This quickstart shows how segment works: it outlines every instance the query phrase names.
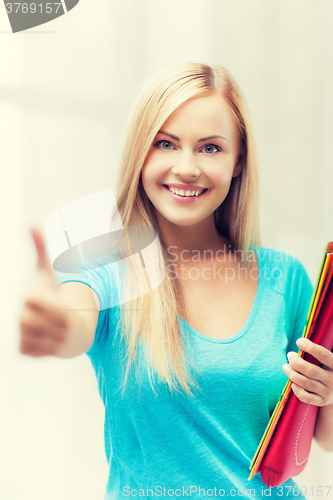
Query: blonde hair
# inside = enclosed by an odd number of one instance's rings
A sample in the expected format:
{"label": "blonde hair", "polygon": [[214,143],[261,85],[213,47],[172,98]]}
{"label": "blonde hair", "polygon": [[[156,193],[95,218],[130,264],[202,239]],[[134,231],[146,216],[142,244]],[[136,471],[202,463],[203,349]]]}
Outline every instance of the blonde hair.
{"label": "blonde hair", "polygon": [[123,387],[124,391],[130,370],[135,364],[137,377],[139,377],[139,363],[135,363],[140,347],[144,348],[146,362],[145,367],[148,373],[151,386],[154,390],[153,376],[154,372],[167,384],[171,391],[179,392],[181,388],[189,395],[193,396],[191,389],[200,389],[189,368],[196,369],[193,359],[194,351],[190,354],[185,347],[183,333],[178,314],[178,307],[182,305],[182,310],[187,310],[178,278],[170,279],[167,249],[159,230],[152,205],[143,188],[141,178],[141,170],[154,139],[159,130],[171,114],[188,99],[208,95],[215,93],[221,95],[229,105],[239,132],[239,148],[242,165],[241,173],[232,179],[228,195],[214,213],[215,223],[217,231],[229,240],[231,246],[235,251],[240,250],[247,256],[253,247],[260,244],[258,208],[258,179],[256,147],[249,114],[245,99],[236,81],[226,69],[218,65],[213,66],[197,63],[183,63],[167,69],[153,78],[142,91],[137,100],[129,123],[121,158],[116,201],[125,230],[128,226],[146,226],[154,228],[158,233],[162,249],[165,271],[165,278],[159,286],[143,296],[122,305],[121,315],[122,337],[128,358]]}

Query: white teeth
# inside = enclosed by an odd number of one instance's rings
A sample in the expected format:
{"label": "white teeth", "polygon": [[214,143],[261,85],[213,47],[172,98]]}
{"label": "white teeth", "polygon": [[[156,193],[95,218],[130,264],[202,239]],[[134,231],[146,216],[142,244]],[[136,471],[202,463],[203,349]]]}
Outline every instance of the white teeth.
{"label": "white teeth", "polygon": [[198,191],[192,190],[194,191],[187,190],[185,191],[181,189],[170,187],[168,186],[170,191],[174,193],[175,194],[186,197],[187,196],[197,196],[203,191],[197,190]]}

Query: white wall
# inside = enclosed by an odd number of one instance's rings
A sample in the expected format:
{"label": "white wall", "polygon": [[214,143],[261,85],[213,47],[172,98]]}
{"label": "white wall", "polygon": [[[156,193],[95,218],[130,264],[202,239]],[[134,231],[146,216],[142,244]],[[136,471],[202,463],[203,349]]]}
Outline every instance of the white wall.
{"label": "white wall", "polygon": [[[50,23],[25,32],[12,34],[4,8],[0,7],[0,148],[1,170],[0,193],[2,284],[1,290],[0,387],[0,498],[6,500],[102,500],[108,472],[103,447],[103,406],[98,394],[94,372],[86,355],[69,360],[30,358],[19,353],[19,335],[18,314],[35,269],[36,256],[27,225],[34,221],[44,232],[44,222],[49,214],[64,204],[91,193],[111,187],[115,190],[117,169],[126,122],[137,93],[149,76],[164,67],[180,61],[196,61],[222,65],[229,69],[241,85],[251,112],[260,154],[261,191],[260,195],[263,244],[285,250],[293,250],[315,280],[326,242],[332,240],[333,176],[331,149],[333,102],[333,31],[331,27],[333,4],[330,0],[204,0],[124,0],[120,2],[109,0],[81,1],[74,10]],[[296,480],[302,486],[332,485],[333,454],[322,452],[314,443],[308,467]]]}

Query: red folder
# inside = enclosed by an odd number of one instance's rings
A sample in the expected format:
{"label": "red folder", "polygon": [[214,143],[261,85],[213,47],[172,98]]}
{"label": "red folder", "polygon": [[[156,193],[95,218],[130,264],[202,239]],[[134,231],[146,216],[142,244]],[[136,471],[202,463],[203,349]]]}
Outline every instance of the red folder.
{"label": "red folder", "polygon": [[[249,479],[260,471],[263,482],[268,486],[274,487],[283,483],[303,470],[308,460],[319,407],[301,402],[295,395],[291,389],[291,381],[288,381],[276,406],[250,466],[251,472]],[[327,244],[317,282],[310,303],[303,333],[303,337],[310,338],[312,342],[323,346],[332,351],[333,343],[333,241]],[[300,350],[297,354],[315,365],[321,365],[313,356]]]}

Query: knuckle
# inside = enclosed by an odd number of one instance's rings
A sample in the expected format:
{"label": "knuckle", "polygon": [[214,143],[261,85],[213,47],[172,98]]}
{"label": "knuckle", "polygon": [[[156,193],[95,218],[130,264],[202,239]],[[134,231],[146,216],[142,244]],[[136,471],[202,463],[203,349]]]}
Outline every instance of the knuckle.
{"label": "knuckle", "polygon": [[322,363],[326,364],[326,363],[329,359],[329,355],[331,354],[328,350],[324,349],[321,352],[321,359]]}
{"label": "knuckle", "polygon": [[317,377],[318,376],[318,372],[316,366],[312,365],[307,368],[307,373],[308,377],[309,377],[313,379]]}
{"label": "knuckle", "polygon": [[323,400],[325,403],[325,405],[328,401],[330,396],[330,392],[326,387],[325,390],[323,392],[322,396],[321,396]]}
{"label": "knuckle", "polygon": [[314,392],[316,387],[316,383],[314,381],[310,380],[306,380],[305,385],[306,390],[311,391],[309,392]]}
{"label": "knuckle", "polygon": [[28,327],[23,331],[23,337],[26,341],[33,342],[34,342],[36,346],[42,339],[45,335],[45,331],[44,328],[39,327],[35,325]]}
{"label": "knuckle", "polygon": [[43,338],[45,335],[45,329],[40,327],[34,327],[34,328],[32,332],[33,335],[37,340]]}
{"label": "knuckle", "polygon": [[313,395],[308,393],[305,390],[303,396],[302,401],[307,404],[315,404],[315,399],[316,399]]}

